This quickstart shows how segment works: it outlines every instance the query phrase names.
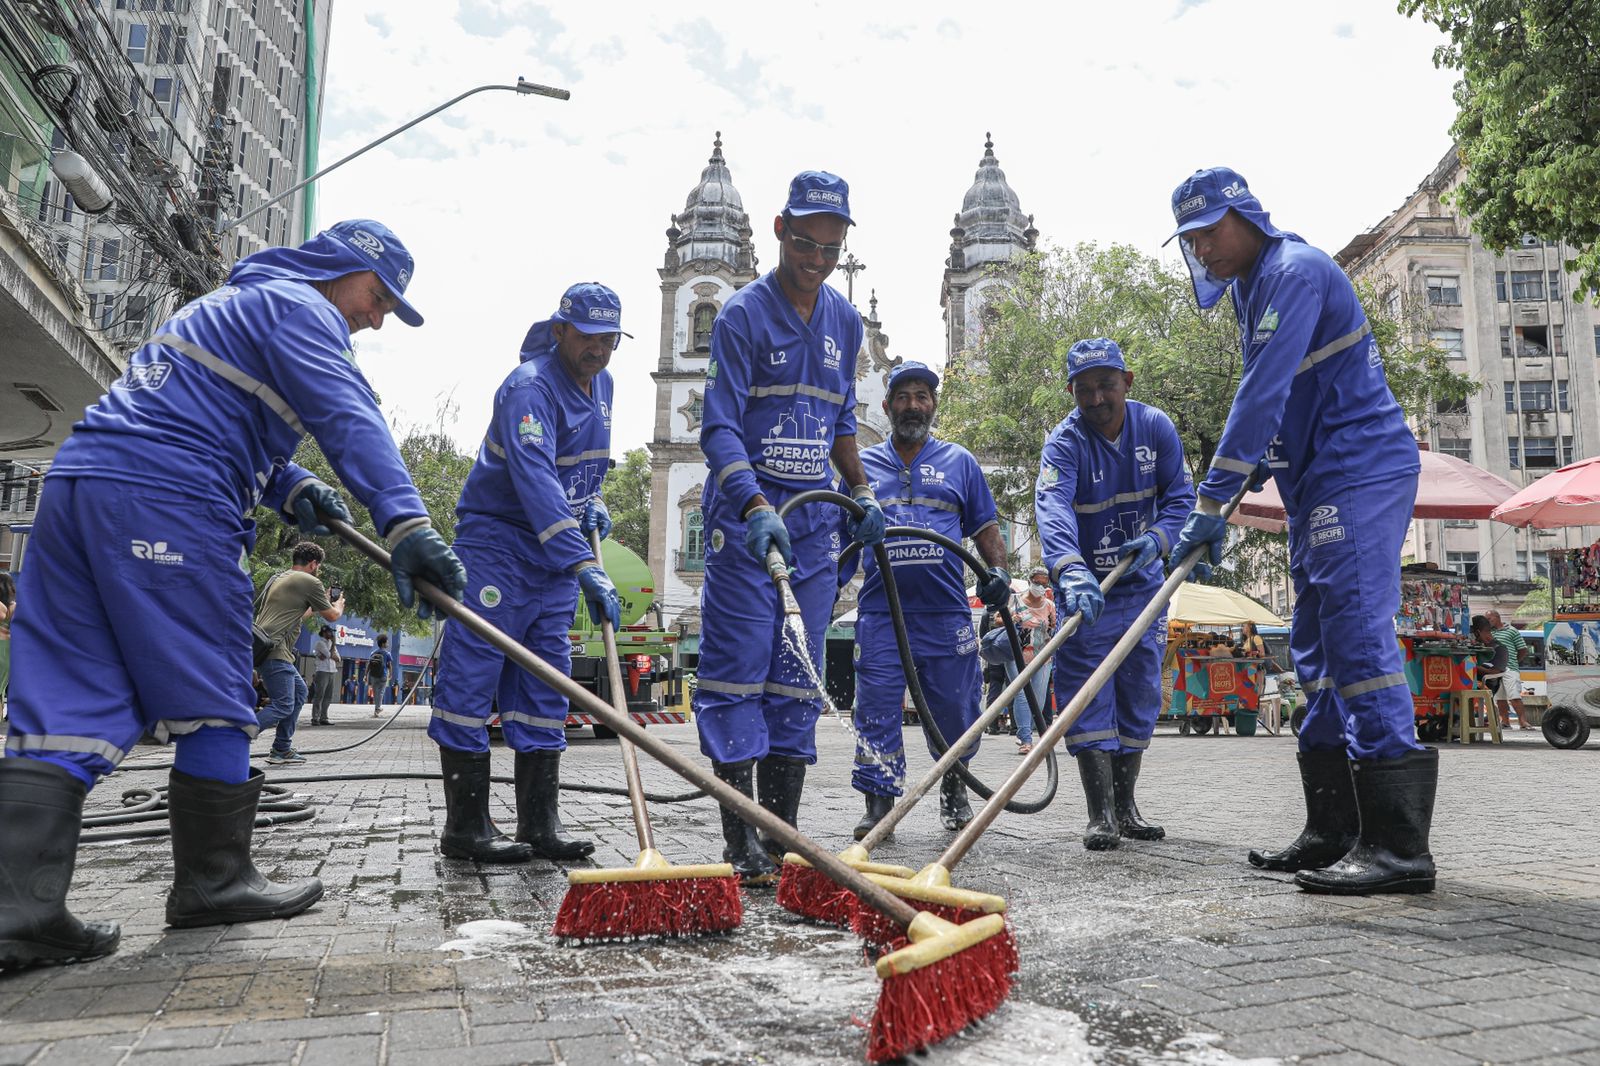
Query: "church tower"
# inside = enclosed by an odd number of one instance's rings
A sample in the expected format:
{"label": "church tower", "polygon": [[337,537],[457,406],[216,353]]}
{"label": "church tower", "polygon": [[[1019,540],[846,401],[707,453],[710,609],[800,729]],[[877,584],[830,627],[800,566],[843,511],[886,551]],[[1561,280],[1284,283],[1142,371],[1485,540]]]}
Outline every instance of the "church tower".
{"label": "church tower", "polygon": [[671,217],[663,266],[658,270],[662,294],[658,367],[652,374],[657,387],[654,434],[649,447],[652,461],[650,563],[658,599],[667,618],[687,621],[690,632],[698,632],[699,591],[704,569],[704,539],[699,497],[706,472],[699,437],[712,323],[730,295],[758,277],[751,226],[725,160],[719,131],[699,182],[689,191],[683,211]]}
{"label": "church tower", "polygon": [[950,232],[951,243],[942,282],[940,299],[946,331],[946,358],[965,349],[981,329],[981,316],[985,289],[1007,284],[1002,272],[995,271],[996,264],[1003,264],[1035,250],[1038,234],[1033,225],[1033,216],[1023,214],[1017,193],[1010,187],[994,153],[992,135],[986,134],[985,151]]}

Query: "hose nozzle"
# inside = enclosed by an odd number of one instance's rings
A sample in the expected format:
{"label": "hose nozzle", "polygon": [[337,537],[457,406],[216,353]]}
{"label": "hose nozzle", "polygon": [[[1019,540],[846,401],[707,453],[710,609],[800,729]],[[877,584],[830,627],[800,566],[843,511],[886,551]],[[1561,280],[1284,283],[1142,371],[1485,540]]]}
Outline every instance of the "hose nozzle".
{"label": "hose nozzle", "polygon": [[801,610],[797,600],[793,594],[790,582],[790,572],[782,554],[776,547],[771,547],[767,555],[767,569],[778,590],[785,615],[801,616]]}

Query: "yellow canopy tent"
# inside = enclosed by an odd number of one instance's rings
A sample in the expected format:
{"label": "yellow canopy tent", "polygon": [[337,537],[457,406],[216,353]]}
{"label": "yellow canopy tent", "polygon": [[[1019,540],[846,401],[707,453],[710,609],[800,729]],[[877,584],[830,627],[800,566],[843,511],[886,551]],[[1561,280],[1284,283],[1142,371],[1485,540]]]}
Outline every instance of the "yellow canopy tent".
{"label": "yellow canopy tent", "polygon": [[1194,583],[1185,583],[1180,587],[1169,608],[1169,622],[1181,622],[1200,625],[1237,625],[1247,621],[1262,625],[1282,626],[1287,624],[1265,607],[1244,595],[1229,589]]}

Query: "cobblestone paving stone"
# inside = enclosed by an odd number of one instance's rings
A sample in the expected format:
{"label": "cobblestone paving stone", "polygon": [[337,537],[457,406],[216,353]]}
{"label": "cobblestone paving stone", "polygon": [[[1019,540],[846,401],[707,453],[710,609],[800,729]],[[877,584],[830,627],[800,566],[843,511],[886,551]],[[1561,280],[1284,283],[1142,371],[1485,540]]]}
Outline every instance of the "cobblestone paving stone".
{"label": "cobblestone paving stone", "polygon": [[[1529,733],[1501,745],[1445,748],[1433,844],[1441,885],[1433,896],[1350,899],[1311,896],[1243,862],[1248,847],[1285,844],[1298,830],[1301,807],[1292,737],[1180,736],[1163,726],[1144,764],[1140,806],[1169,830],[1167,840],[1090,854],[1079,843],[1085,812],[1073,767],[1064,760],[1061,798],[1041,816],[1002,818],[960,867],[955,881],[1006,895],[1022,948],[1022,973],[1010,1001],[988,1021],[918,1060],[938,1064],[1230,1062],[1275,1060],[1338,1064],[1600,1063],[1600,841],[1592,830],[1600,800],[1581,784],[1594,751],[1557,752]],[[402,779],[291,784],[318,804],[315,821],[257,830],[257,863],[271,876],[321,876],[328,895],[296,920],[171,931],[161,921],[171,857],[165,840],[85,845],[69,900],[79,916],[123,921],[122,949],[108,960],[0,977],[0,1062],[185,1066],[254,1064],[710,1064],[859,1062],[877,984],[850,934],[792,920],[765,891],[747,892],[745,925],[732,935],[673,942],[566,945],[547,935],[567,884],[557,864],[482,868],[440,857],[435,844],[444,804],[437,781]],[[269,769],[269,781],[343,774],[437,772],[424,711],[407,709],[390,729],[352,752],[313,753],[365,737],[375,721],[358,707],[335,707],[333,728],[301,728],[305,767]],[[847,782],[852,748],[842,727],[823,720],[801,825],[828,847],[843,847],[860,807]],[[637,851],[624,798],[564,792],[568,830],[596,839],[598,865],[629,866]],[[658,846],[674,862],[716,861],[721,850],[716,809],[706,800],[654,807]],[[931,805],[914,813],[876,857],[917,867],[934,857],[947,839]],[[576,734],[562,768],[568,783],[621,784],[615,745]],[[115,809],[123,789],[163,783],[162,749],[144,748],[90,797],[91,812]],[[974,767],[993,783],[1018,764],[1011,738],[989,737]],[[508,922],[500,939],[468,939],[465,950],[441,950],[467,922]],[[646,787],[665,794],[685,790],[666,770],[646,764]],[[511,787],[497,785],[492,802],[502,826],[514,824]],[[658,735],[695,754],[693,727],[658,727]],[[495,773],[510,775],[511,753],[495,747]]]}

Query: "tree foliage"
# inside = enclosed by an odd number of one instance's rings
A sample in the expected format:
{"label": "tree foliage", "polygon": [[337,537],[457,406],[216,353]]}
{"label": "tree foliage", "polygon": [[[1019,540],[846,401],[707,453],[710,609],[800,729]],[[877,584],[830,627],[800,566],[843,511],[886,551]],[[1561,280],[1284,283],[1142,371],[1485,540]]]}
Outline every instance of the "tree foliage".
{"label": "tree foliage", "polygon": [[1399,11],[1437,25],[1451,41],[1435,50],[1435,64],[1462,73],[1454,91],[1459,114],[1451,129],[1467,172],[1453,197],[1487,247],[1500,251],[1528,232],[1546,241],[1566,240],[1578,249],[1565,266],[1580,275],[1582,289],[1591,295],[1600,292],[1600,96],[1600,4],[1593,0],[1400,0]]}
{"label": "tree foliage", "polygon": [[[1197,482],[1211,463],[1243,368],[1237,328],[1230,302],[1204,312],[1195,304],[1189,277],[1181,266],[1169,267],[1129,246],[1082,244],[1069,251],[1054,248],[1019,260],[1003,297],[994,298],[983,309],[984,322],[974,347],[951,359],[940,402],[940,433],[1001,466],[989,479],[1002,513],[1032,525],[1033,486],[1044,439],[1074,407],[1065,372],[1065,354],[1076,340],[1103,335],[1119,342],[1135,378],[1129,397],[1161,409],[1173,419]],[[1451,370],[1447,358],[1428,339],[1425,305],[1390,282],[1357,288],[1385,360],[1391,386],[1409,416],[1426,419],[1438,400],[1464,398],[1479,386]],[[1236,587],[1281,575],[1286,559],[1283,536],[1246,529],[1230,549],[1233,567],[1218,577]]]}
{"label": "tree foliage", "polygon": [[[399,441],[400,453],[438,532],[449,542],[454,539],[455,505],[475,457],[461,452],[444,429],[449,408],[440,411],[434,427],[409,427]],[[399,604],[390,573],[335,537],[315,537],[328,554],[320,576],[326,584],[344,588],[347,612],[366,618],[380,631],[400,628],[419,634],[427,632],[427,625]],[[248,562],[256,590],[274,573],[290,567],[293,548],[303,538],[295,525],[267,507],[255,511],[258,533],[255,548]],[[369,538],[380,539],[369,514],[342,485],[314,440],[307,436],[295,454],[295,461],[329,484],[339,489],[356,520],[355,525]]]}
{"label": "tree foliage", "polygon": [[609,472],[602,486],[602,495],[613,518],[612,538],[627,547],[648,562],[651,503],[651,459],[647,448],[640,447],[626,452],[621,463]]}

